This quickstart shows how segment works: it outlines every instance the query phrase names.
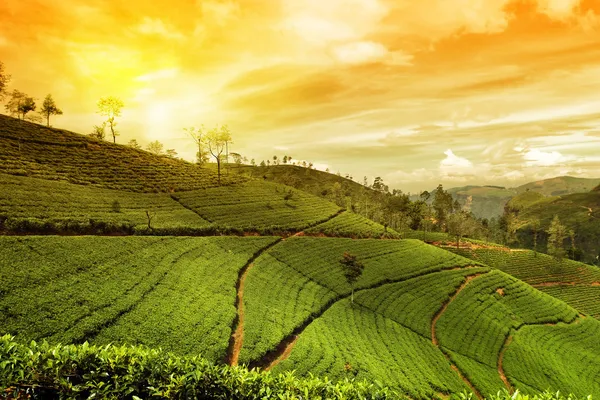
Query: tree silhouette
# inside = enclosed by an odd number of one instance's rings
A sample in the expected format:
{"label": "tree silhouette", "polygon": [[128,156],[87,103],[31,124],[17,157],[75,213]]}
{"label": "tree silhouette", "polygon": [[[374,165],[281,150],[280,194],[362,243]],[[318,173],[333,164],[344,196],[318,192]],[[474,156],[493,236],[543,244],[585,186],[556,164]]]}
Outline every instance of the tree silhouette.
{"label": "tree silhouette", "polygon": [[47,122],[47,126],[51,126],[49,124],[49,119],[51,115],[62,115],[63,111],[57,107],[54,100],[51,95],[52,94],[48,94],[45,98],[42,107],[39,113],[46,117]]}
{"label": "tree silhouette", "polygon": [[35,111],[36,107],[35,100],[24,93],[18,90],[14,89],[10,94],[10,98],[5,107],[7,111],[11,116],[15,116],[20,119],[25,119],[27,113],[31,111]]}
{"label": "tree silhouette", "polygon": [[6,89],[11,78],[11,76],[6,74],[4,65],[0,60],[0,101],[4,99],[4,97],[6,94]]}

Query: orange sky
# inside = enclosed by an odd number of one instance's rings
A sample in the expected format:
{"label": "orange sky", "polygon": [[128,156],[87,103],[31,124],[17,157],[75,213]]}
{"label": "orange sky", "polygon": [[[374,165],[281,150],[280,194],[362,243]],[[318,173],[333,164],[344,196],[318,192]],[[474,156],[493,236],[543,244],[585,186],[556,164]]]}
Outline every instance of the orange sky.
{"label": "orange sky", "polygon": [[600,0],[296,0],[74,1],[1,0],[0,5],[0,59],[13,78],[8,89],[17,88],[41,100],[49,92],[66,114],[54,119],[54,126],[86,133],[102,119],[94,110],[100,96],[117,95],[127,104],[120,122],[121,144],[135,137],[142,143],[158,139],[191,161],[195,150],[181,128],[191,125],[229,123],[234,137],[234,149],[258,160],[286,154],[353,175],[356,180],[379,175],[391,186],[408,192],[434,188],[440,181],[446,187],[488,183],[512,186],[536,179],[565,174],[600,178]]}

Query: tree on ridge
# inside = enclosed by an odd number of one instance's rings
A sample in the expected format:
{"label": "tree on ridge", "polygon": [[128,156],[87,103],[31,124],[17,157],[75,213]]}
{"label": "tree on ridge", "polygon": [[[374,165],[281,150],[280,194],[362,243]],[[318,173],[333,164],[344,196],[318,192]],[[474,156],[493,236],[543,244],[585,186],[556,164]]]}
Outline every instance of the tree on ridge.
{"label": "tree on ridge", "polygon": [[49,128],[49,119],[51,115],[62,115],[63,111],[57,107],[55,102],[50,93],[45,98],[41,109],[39,113],[46,117],[47,125]]}

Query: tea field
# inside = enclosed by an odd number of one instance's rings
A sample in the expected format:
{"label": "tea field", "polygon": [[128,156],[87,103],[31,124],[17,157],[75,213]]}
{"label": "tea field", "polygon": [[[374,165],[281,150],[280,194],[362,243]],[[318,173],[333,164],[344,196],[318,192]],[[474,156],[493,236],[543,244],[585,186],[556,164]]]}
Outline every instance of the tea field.
{"label": "tea field", "polygon": [[[413,399],[427,399],[464,391],[485,395],[504,389],[532,393],[548,389],[567,390],[580,395],[600,395],[596,356],[585,349],[599,347],[598,321],[580,316],[573,308],[511,276],[471,260],[417,240],[391,240],[302,237],[205,237],[1,236],[0,241],[0,315],[3,321],[0,334],[13,334],[19,343],[45,339],[51,343],[134,344],[163,349],[179,356],[200,356],[219,365],[237,358],[240,363],[281,373],[295,370],[298,377],[326,376],[334,382],[348,378],[376,382]],[[354,288],[354,303],[338,262],[344,252],[352,252],[366,267]],[[547,338],[552,341],[556,355],[549,359],[539,349]],[[533,374],[529,374],[529,365],[542,365]],[[580,366],[572,366],[577,360],[584,360]]]}
{"label": "tea field", "polygon": [[[216,172],[198,167],[191,163],[156,155],[127,146],[98,140],[66,130],[51,128],[0,114],[0,173],[62,181],[111,189],[139,192],[167,192],[197,189],[218,186]],[[224,175],[221,183],[226,185],[238,182],[245,182],[246,178],[236,175]]]}
{"label": "tea field", "polygon": [[566,302],[581,312],[595,318],[600,318],[600,269],[583,263],[567,259],[559,261],[548,255],[527,250],[517,250],[486,248],[466,249],[457,249],[449,247],[448,250],[505,272],[533,286],[539,290]]}

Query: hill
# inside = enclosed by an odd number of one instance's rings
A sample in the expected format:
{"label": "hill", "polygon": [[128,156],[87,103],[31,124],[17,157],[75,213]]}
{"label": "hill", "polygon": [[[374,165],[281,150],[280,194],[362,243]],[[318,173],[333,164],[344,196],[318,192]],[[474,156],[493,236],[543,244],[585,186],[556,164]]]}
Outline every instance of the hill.
{"label": "hill", "polygon": [[[517,213],[519,223],[518,236],[521,246],[532,248],[533,235],[531,222],[535,220],[540,222],[538,245],[540,249],[545,249],[547,245],[547,231],[554,216],[558,216],[561,222],[567,229],[575,231],[575,245],[578,251],[573,255],[585,262],[598,264],[597,257],[600,253],[600,245],[598,241],[600,234],[600,192],[594,190],[587,193],[577,193],[552,197],[537,198],[526,192],[514,198],[511,202]],[[567,237],[564,242],[564,247],[568,249],[573,245]]]}
{"label": "hill", "polygon": [[513,190],[494,186],[467,186],[463,187],[451,188],[446,191],[462,204],[471,203],[471,207],[470,211],[479,218],[486,218],[490,219],[498,216],[502,214],[504,206],[509,199],[515,194]]}
{"label": "hill", "polygon": [[532,182],[516,187],[515,189],[517,193],[522,193],[528,191],[534,191],[542,194],[546,196],[556,196],[577,193],[589,192],[596,186],[600,184],[600,179],[579,178],[567,176],[562,176],[553,178]]}
{"label": "hill", "polygon": [[[53,348],[63,361],[53,363],[51,374],[60,374],[55,367],[71,357],[80,357],[59,372],[68,376],[57,383],[41,382],[67,389],[91,378],[101,396],[128,384],[103,379],[127,373],[128,382],[139,381],[133,366],[139,360],[161,360],[141,385],[126,394],[166,393],[149,383],[163,367],[178,384],[169,395],[185,387],[185,396],[207,397],[220,390],[220,399],[259,391],[264,398],[284,385],[297,393],[347,393],[364,398],[368,385],[355,382],[364,379],[392,389],[395,397],[417,399],[443,398],[464,391],[479,397],[503,389],[533,394],[548,388],[581,396],[600,395],[600,323],[567,304],[483,262],[411,239],[397,240],[398,233],[320,197],[261,177],[226,175],[219,186],[212,170],[70,133],[6,118],[0,124],[1,190],[0,203],[0,334],[11,334],[0,341],[0,354],[11,354],[10,362],[0,362],[0,385],[32,385],[44,376],[33,359],[22,370],[22,361],[58,343],[73,343],[81,346]],[[113,356],[128,360],[128,367],[103,373],[96,366],[88,375],[75,365]],[[365,268],[352,286],[339,263],[344,253],[353,253]],[[380,197],[381,193],[346,181],[348,193]],[[237,364],[273,371],[274,375],[235,369]],[[110,347],[110,343],[145,347]],[[343,182],[332,182],[339,193]],[[38,346],[30,341],[49,341]],[[312,374],[325,377],[311,381]]]}
{"label": "hill", "polygon": [[517,196],[527,193],[531,194],[536,193],[544,197],[589,192],[593,188],[600,183],[600,179],[577,178],[566,176],[562,176],[528,183],[514,188],[507,188],[496,186],[470,186],[451,188],[446,190],[463,205],[468,201],[471,203],[471,211],[479,218],[497,218],[503,214],[504,208],[508,201]]}
{"label": "hill", "polygon": [[[425,399],[465,390],[485,394],[508,388],[532,394],[548,387],[582,396],[587,394],[600,395],[599,321],[581,316],[572,307],[502,272],[416,240],[356,240],[331,238],[221,237],[1,237],[0,272],[3,294],[0,298],[1,333],[15,334],[19,342],[44,339],[55,342],[129,343],[160,347],[182,356],[200,353],[211,362],[244,363],[278,372],[296,370],[298,375],[326,375],[335,381],[345,377],[378,381],[412,398]],[[356,254],[365,265],[365,273],[356,283],[354,305],[350,301],[350,289],[337,262],[346,250]]]}
{"label": "hill", "polygon": [[[200,189],[218,186],[217,175],[213,170],[199,168],[195,165],[184,161],[156,155],[126,146],[103,141],[61,129],[50,128],[0,114],[0,173],[61,181],[104,188],[138,192],[169,192]],[[223,176],[221,183],[225,185],[245,181],[241,176]]]}
{"label": "hill", "polygon": [[3,190],[0,194],[0,232],[14,233],[125,234],[211,235],[216,234],[292,234],[311,229],[304,234],[358,237],[379,237],[384,234],[394,236],[395,232],[350,212],[342,214],[342,209],[331,202],[289,187],[260,179],[251,179],[235,174],[224,174],[220,186],[213,168],[200,168],[195,165],[124,146],[97,140],[71,132],[50,128],[0,115],[0,180]]}
{"label": "hill", "polygon": [[475,245],[465,248],[457,249],[452,246],[444,247],[448,250],[460,255],[496,268],[513,276],[544,292],[565,302],[584,314],[600,320],[600,269],[583,263],[570,260],[557,261],[553,257],[528,250],[516,249],[511,249],[500,247]]}

